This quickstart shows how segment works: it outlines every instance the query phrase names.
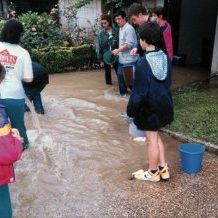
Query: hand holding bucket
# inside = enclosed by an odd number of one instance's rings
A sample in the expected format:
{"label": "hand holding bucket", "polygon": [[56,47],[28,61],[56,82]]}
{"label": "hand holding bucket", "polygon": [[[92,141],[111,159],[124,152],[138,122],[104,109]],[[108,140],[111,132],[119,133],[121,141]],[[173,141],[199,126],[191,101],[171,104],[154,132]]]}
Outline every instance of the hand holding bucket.
{"label": "hand holding bucket", "polygon": [[105,52],[103,56],[103,59],[106,64],[111,65],[117,62],[118,60],[118,56],[113,55],[111,51],[109,50]]}

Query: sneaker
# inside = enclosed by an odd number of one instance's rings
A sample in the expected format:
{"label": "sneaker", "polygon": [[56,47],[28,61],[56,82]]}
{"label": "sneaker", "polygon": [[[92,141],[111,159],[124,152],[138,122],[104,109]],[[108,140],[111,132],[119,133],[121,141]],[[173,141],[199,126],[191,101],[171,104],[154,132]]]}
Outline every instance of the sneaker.
{"label": "sneaker", "polygon": [[148,181],[156,182],[160,181],[160,172],[158,169],[157,172],[153,174],[150,170],[146,171],[142,170],[139,170],[133,173],[134,178],[139,180]]}
{"label": "sneaker", "polygon": [[142,174],[145,172],[143,169],[139,169],[141,170],[138,170],[132,173],[132,175],[135,179],[135,176]]}
{"label": "sneaker", "polygon": [[166,163],[164,167],[161,171],[160,169],[160,175],[161,179],[166,180],[170,178],[169,169],[167,164]]}

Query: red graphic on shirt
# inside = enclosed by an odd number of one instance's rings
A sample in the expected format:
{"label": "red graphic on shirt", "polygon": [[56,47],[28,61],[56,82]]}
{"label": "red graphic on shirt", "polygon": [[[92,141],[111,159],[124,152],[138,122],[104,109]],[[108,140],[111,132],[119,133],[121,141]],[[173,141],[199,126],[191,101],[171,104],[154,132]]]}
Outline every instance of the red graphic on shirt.
{"label": "red graphic on shirt", "polygon": [[17,60],[17,56],[11,55],[6,48],[5,50],[1,51],[0,54],[0,63],[4,64],[2,65],[6,64],[11,65],[15,65]]}

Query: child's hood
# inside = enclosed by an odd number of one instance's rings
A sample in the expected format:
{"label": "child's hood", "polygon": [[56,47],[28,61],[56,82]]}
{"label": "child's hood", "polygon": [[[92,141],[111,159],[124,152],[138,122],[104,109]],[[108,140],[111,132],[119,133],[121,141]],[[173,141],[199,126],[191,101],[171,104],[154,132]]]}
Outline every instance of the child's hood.
{"label": "child's hood", "polygon": [[159,80],[165,80],[167,76],[167,70],[168,66],[167,59],[167,55],[161,50],[158,51],[146,53],[145,57],[149,64],[151,68],[153,75]]}

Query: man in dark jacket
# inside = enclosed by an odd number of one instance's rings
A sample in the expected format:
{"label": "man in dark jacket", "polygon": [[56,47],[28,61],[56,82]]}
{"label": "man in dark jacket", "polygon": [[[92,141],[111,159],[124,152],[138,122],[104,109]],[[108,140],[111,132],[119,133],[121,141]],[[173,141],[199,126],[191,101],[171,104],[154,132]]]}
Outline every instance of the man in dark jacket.
{"label": "man in dark jacket", "polygon": [[100,62],[101,65],[104,66],[105,72],[105,80],[106,84],[110,85],[112,84],[111,69],[111,65],[113,65],[114,68],[116,73],[117,73],[117,67],[118,63],[116,62],[112,64],[106,62],[105,62],[104,58],[104,54],[108,51],[110,51],[118,47],[119,29],[113,25],[113,23],[111,17],[108,15],[102,15],[101,18],[101,22],[102,28],[99,33],[97,37],[96,46],[96,50],[97,58]]}

